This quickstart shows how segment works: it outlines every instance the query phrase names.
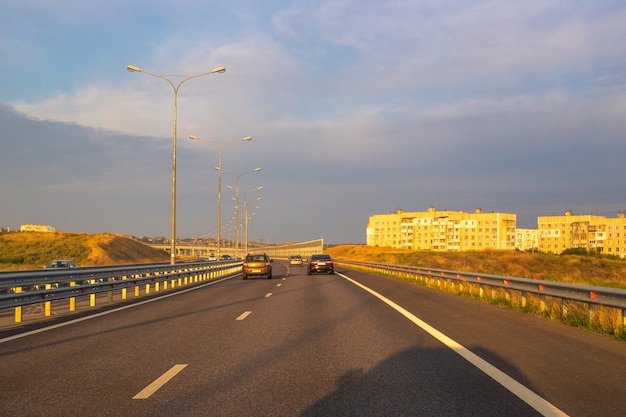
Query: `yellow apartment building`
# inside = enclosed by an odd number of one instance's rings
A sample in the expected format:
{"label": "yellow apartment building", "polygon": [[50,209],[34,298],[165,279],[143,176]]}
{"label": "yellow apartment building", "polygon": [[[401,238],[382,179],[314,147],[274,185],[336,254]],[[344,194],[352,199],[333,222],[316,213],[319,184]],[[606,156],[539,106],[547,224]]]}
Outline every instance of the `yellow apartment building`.
{"label": "yellow apartment building", "polygon": [[538,230],[536,229],[516,228],[516,241],[515,248],[522,251],[538,251]]}
{"label": "yellow apartment building", "polygon": [[622,258],[626,258],[626,216],[620,212],[616,218],[608,218],[604,216],[590,215],[574,215],[568,209],[563,216],[538,216],[539,251],[558,254],[567,249],[584,249],[588,251],[608,255],[613,255]]}
{"label": "yellow apartment building", "polygon": [[375,246],[421,250],[446,251],[460,251],[494,249],[514,249],[516,241],[516,215],[511,213],[485,213],[479,208],[473,213],[458,211],[437,211],[434,207],[430,207],[427,212],[406,212],[399,210],[395,213],[374,215],[370,216],[366,232],[366,245]]}

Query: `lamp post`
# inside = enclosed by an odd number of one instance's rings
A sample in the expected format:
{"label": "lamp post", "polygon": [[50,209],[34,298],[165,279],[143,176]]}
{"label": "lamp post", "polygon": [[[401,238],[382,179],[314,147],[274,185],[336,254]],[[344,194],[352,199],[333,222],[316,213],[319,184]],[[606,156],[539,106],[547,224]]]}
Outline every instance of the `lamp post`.
{"label": "lamp post", "polygon": [[[247,193],[250,192],[254,191],[261,190],[265,187],[261,186],[260,186],[255,188],[251,189],[248,190],[243,193],[244,207],[244,223],[243,225],[244,227],[242,239],[245,243],[244,244],[244,255],[247,254],[247,248],[248,244],[247,239],[247,223],[248,219],[247,208]],[[256,201],[259,201],[263,198],[257,197]]]}
{"label": "lamp post", "polygon": [[165,80],[173,88],[174,98],[173,137],[172,175],[171,219],[171,237],[170,262],[173,266],[175,262],[176,248],[175,244],[176,234],[176,161],[177,139],[177,101],[178,91],[183,83],[191,79],[214,73],[222,73],[226,70],[223,66],[217,67],[210,71],[190,76],[183,76],[184,78],[176,85],[166,76],[152,73],[141,69],[132,65],[128,65],[126,69],[130,72],[139,72],[158,78]]}
{"label": "lamp post", "polygon": [[211,145],[215,147],[218,151],[218,167],[215,168],[218,172],[218,182],[217,205],[217,246],[218,258],[220,257],[221,245],[221,186],[222,164],[222,152],[225,147],[239,142],[252,140],[252,136],[247,136],[243,138],[237,140],[226,142],[219,142],[209,141],[190,134],[189,138],[193,140],[197,140]]}
{"label": "lamp post", "polygon": [[[229,171],[225,170],[223,172],[229,172],[236,176],[235,197],[235,226],[236,230],[235,241],[235,253],[238,254],[240,241],[239,240],[239,180],[242,175],[253,172],[258,172],[262,170],[261,168],[255,168],[255,169],[243,172],[237,175]],[[227,186],[227,188],[232,188],[231,186]],[[264,187],[259,187],[260,190]]]}
{"label": "lamp post", "polygon": [[[244,228],[244,233],[245,251],[247,254],[248,240],[248,221],[253,218],[251,217],[257,214],[254,212],[249,215],[248,214],[247,201],[244,201],[245,210],[244,208],[245,215]],[[259,197],[255,200],[259,201],[263,198]],[[257,210],[261,207],[257,206],[253,209]]]}

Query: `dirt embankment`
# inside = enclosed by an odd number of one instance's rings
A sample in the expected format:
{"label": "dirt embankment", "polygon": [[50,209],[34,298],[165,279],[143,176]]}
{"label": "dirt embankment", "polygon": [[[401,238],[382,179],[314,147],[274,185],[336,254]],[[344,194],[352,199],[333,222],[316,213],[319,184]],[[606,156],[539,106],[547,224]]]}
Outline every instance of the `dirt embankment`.
{"label": "dirt embankment", "polygon": [[0,270],[23,269],[36,269],[41,268],[49,261],[55,259],[71,259],[79,266],[111,265],[137,263],[160,262],[165,262],[169,260],[169,254],[162,250],[153,248],[125,236],[107,233],[101,234],[85,234],[58,232],[51,233],[35,232],[13,232],[0,234]]}

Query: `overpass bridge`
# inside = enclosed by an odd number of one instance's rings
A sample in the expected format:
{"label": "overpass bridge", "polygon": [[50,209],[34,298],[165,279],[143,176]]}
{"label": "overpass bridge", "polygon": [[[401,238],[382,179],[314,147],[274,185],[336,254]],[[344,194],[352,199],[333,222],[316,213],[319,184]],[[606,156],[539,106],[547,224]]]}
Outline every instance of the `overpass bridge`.
{"label": "overpass bridge", "polygon": [[[287,258],[292,255],[300,255],[304,257],[309,257],[310,255],[323,252],[324,246],[323,238],[309,241],[296,243],[289,243],[281,245],[273,245],[248,247],[248,252],[253,253],[265,253],[272,258]],[[189,245],[177,245],[175,249],[176,251],[176,256],[185,256],[205,258],[212,254],[217,255],[217,246]],[[220,255],[228,254],[233,257],[241,257],[245,255],[244,250],[226,246],[220,246]],[[170,244],[150,244],[151,247],[166,250],[169,254],[170,248]]]}

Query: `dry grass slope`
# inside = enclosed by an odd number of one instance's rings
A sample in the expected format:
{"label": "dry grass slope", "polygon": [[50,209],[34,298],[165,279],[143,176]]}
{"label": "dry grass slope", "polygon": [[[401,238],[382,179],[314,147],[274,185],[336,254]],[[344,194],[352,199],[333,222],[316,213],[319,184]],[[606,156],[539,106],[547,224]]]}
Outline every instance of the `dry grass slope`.
{"label": "dry grass slope", "polygon": [[431,268],[500,275],[579,284],[621,288],[626,289],[626,261],[604,257],[569,255],[558,256],[539,253],[523,253],[515,251],[500,251],[492,250],[469,252],[433,252],[374,247],[359,245],[343,245],[327,249],[325,252],[338,259],[355,260],[426,267]]}
{"label": "dry grass slope", "polygon": [[54,233],[23,232],[0,233],[0,270],[23,269],[36,269],[41,268],[49,261],[53,259],[72,259],[80,266],[114,265],[119,264],[157,262],[168,262],[169,254],[161,250],[153,248],[124,236],[106,233],[102,234],[85,234],[58,232]]}

